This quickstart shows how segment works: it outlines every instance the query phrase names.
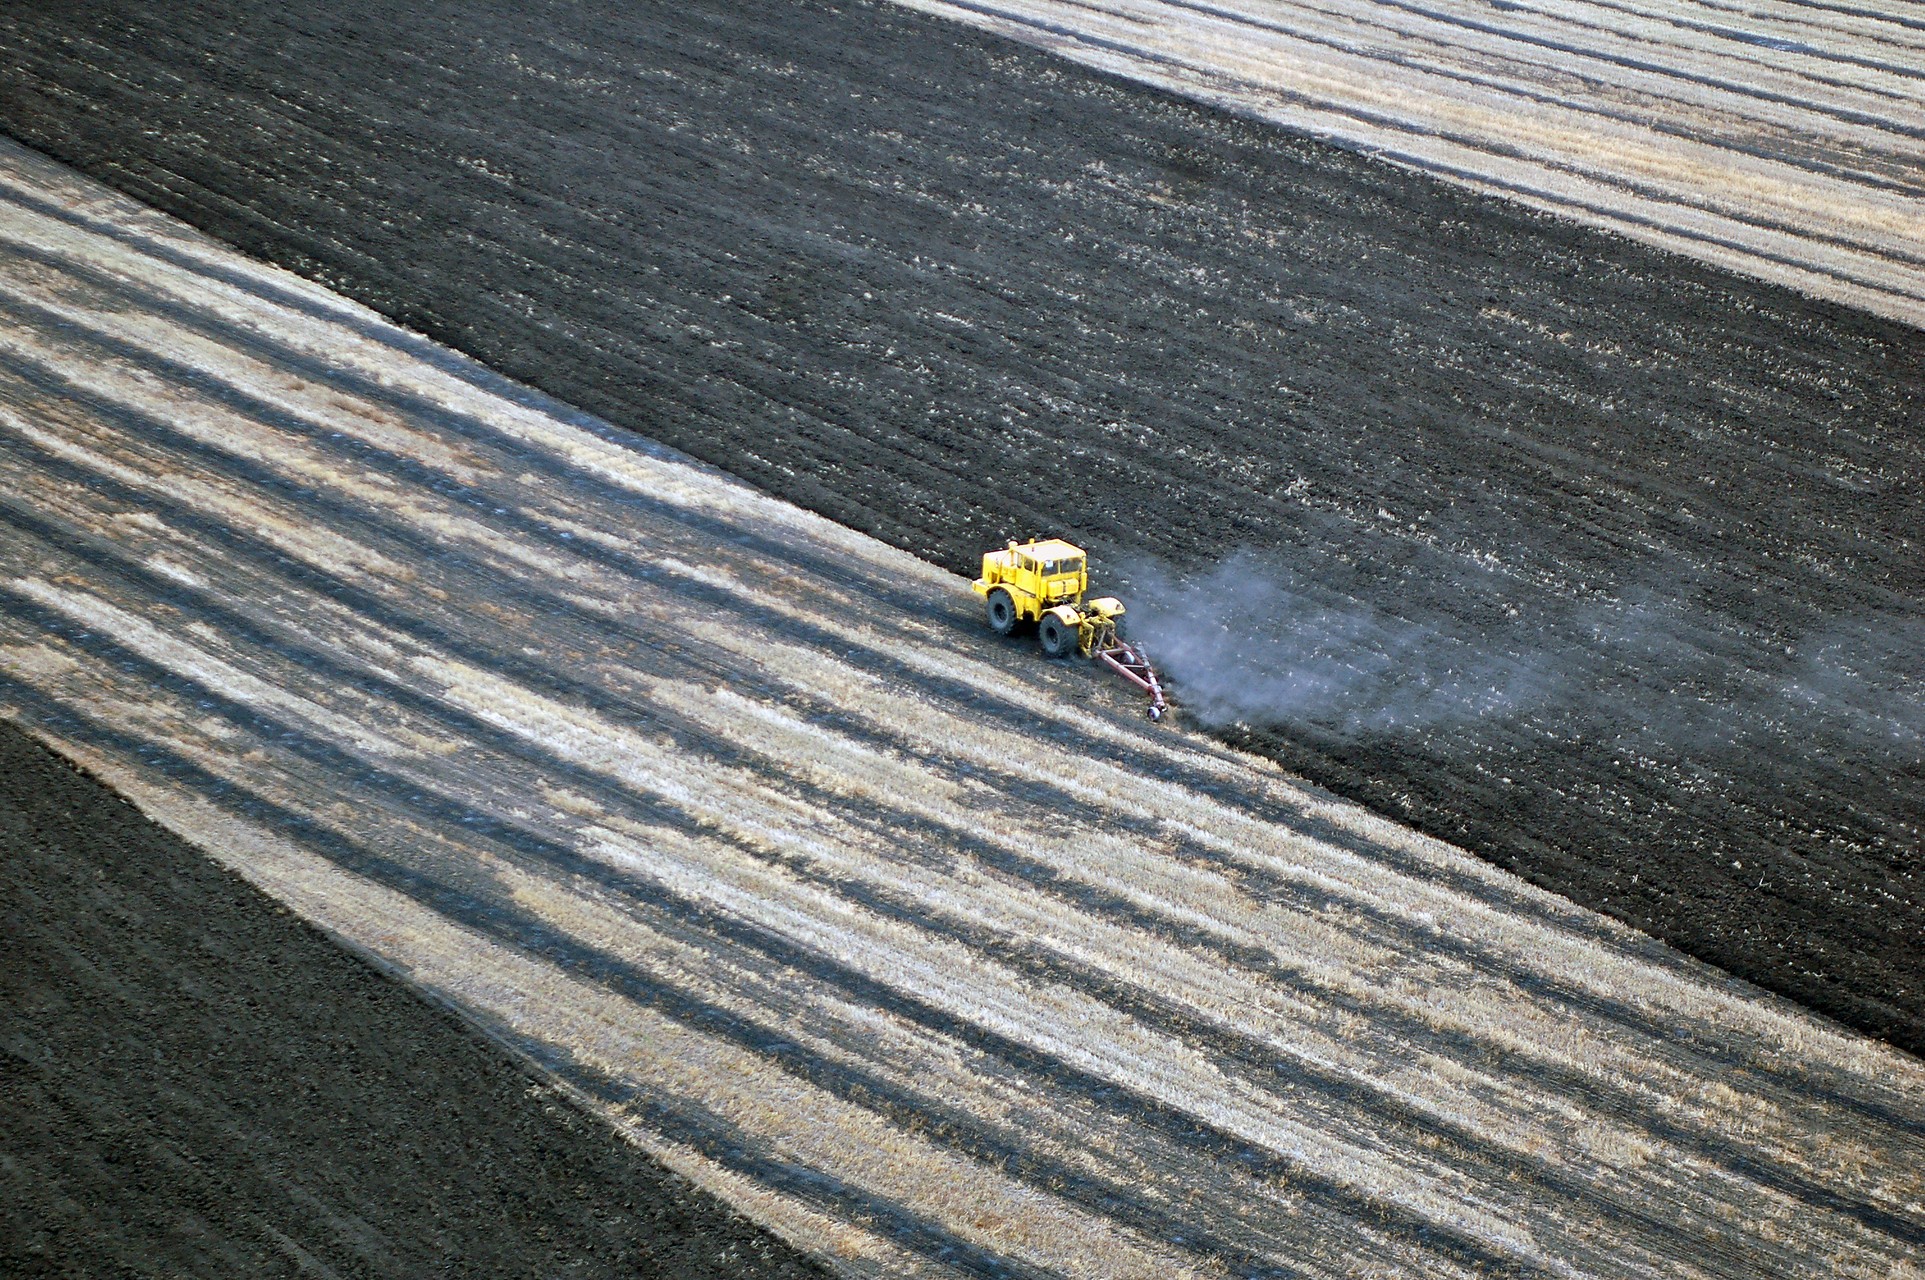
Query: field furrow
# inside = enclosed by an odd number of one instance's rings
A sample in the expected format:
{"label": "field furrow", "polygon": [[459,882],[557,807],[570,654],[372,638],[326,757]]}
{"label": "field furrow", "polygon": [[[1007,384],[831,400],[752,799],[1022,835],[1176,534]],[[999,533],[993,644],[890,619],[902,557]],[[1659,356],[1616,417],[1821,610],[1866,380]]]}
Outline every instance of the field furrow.
{"label": "field furrow", "polygon": [[1925,152],[1925,47],[1903,23],[1858,11],[1832,12],[1798,6],[1749,6],[1742,11],[1692,0],[1658,4],[1569,3],[1495,6],[1464,0],[1410,3],[1399,0],[1107,0],[902,0],[912,8],[991,30],[1116,74],[1195,97],[1726,267],[1917,324],[1925,315],[1925,191],[1917,182]]}
{"label": "field furrow", "polygon": [[0,709],[291,907],[467,1017],[663,1160],[849,1274],[1131,1276],[1906,1276],[1925,1234],[1925,1074],[1917,1063],[1202,736],[1145,722],[1123,689],[988,636],[961,579],[523,390],[315,288],[216,247],[25,152],[0,154]]}

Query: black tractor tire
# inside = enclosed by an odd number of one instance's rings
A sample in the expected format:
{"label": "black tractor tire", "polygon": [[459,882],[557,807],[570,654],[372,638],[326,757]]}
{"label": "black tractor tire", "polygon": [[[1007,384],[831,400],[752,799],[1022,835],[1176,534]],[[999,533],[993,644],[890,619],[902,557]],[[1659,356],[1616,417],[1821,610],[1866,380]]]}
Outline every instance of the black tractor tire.
{"label": "black tractor tire", "polygon": [[1008,635],[1017,627],[1018,613],[1012,595],[1005,589],[997,587],[988,594],[986,608],[989,627],[998,635]]}
{"label": "black tractor tire", "polygon": [[1039,623],[1039,638],[1044,654],[1051,658],[1061,658],[1067,656],[1076,649],[1078,641],[1078,629],[1066,624],[1054,614],[1044,614]]}

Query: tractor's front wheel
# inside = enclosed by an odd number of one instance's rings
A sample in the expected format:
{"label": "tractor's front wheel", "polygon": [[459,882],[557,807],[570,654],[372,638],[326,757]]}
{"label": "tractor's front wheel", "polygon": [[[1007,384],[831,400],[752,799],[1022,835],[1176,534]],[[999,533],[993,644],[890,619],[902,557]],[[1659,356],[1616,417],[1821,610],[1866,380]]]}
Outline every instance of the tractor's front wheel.
{"label": "tractor's front wheel", "polygon": [[1044,653],[1051,658],[1065,657],[1077,647],[1078,628],[1067,624],[1054,613],[1047,613],[1042,616],[1039,628],[1039,639]]}
{"label": "tractor's front wheel", "polygon": [[992,590],[987,597],[987,619],[990,627],[997,635],[1008,635],[1013,631],[1018,620],[1017,610],[1012,595],[1005,589],[999,587]]}

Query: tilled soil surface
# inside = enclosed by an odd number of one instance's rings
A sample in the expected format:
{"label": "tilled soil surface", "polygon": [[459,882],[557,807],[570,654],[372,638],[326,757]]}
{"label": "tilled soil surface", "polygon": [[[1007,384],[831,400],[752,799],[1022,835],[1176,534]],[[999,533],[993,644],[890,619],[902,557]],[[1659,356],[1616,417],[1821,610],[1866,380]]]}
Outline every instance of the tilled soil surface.
{"label": "tilled soil surface", "polygon": [[1731,7],[1718,0],[1570,0],[1551,6],[1460,0],[898,0],[908,7],[1040,47],[1065,58],[1364,152],[1686,256],[1916,325],[1925,317],[1925,260],[1917,253],[1925,196],[1915,179],[1925,161],[1925,103],[1915,86],[1925,62],[1925,32],[1898,11],[1807,3]]}
{"label": "tilled soil surface", "polygon": [[[1664,1276],[1693,1280],[1894,1275],[1925,1240],[1925,1062],[1839,1027],[1476,859],[1165,720],[1089,663],[1042,661],[1033,639],[992,642],[963,579],[560,404],[16,146],[0,146],[0,710],[221,864],[485,1030],[651,1155],[853,1278],[1233,1277]],[[224,1033],[154,1002],[169,1063],[224,1060]],[[94,1080],[84,1054],[51,1063],[82,1094]],[[322,1178],[355,1152],[292,1161]],[[225,1145],[189,1115],[182,1138]],[[516,1173],[553,1190],[553,1169]]]}
{"label": "tilled soil surface", "polygon": [[[207,2],[157,10],[126,3],[14,8],[1,15],[0,127],[254,253],[294,267],[500,369],[855,527],[957,569],[1008,535],[1063,531],[1141,584],[1164,574],[1199,582],[1235,551],[1253,557],[1181,617],[1143,617],[1195,709],[1315,780],[1421,825],[1746,977],[1915,1051],[1925,1046],[1925,902],[1915,875],[1922,801],[1918,701],[1925,366],[1918,332],[1732,277],[1057,63],[1046,56],[881,6],[751,2],[623,5],[342,3],[322,15]],[[1277,666],[1327,666],[1326,697],[1277,684]]]}
{"label": "tilled soil surface", "polygon": [[285,1275],[806,1276],[817,1268],[627,1144],[447,1014],[350,954],[8,724],[0,729],[0,1009],[0,1272],[8,1276]]}

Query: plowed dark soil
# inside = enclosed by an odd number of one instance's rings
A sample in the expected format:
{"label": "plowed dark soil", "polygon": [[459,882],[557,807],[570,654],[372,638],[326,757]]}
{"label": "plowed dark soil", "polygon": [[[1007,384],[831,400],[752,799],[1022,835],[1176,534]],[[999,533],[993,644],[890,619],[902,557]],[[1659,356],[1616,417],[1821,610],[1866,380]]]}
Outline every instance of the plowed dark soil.
{"label": "plowed dark soil", "polygon": [[[1471,196],[1360,157],[1128,86],[883,5],[763,0],[672,4],[340,3],[321,16],[219,1],[156,8],[121,2],[13,8],[1,15],[0,128],[262,257],[289,265],[518,377],[843,522],[961,570],[1004,536],[1060,530],[1136,581],[1202,575],[1239,550],[1270,586],[1271,614],[1232,613],[1255,638],[1377,636],[1373,657],[1425,674],[1413,694],[1394,672],[1333,705],[1209,694],[1228,730],[1324,785],[1399,815],[1743,976],[1917,1052],[1925,1046],[1925,900],[1916,876],[1925,787],[1915,715],[1925,534],[1925,345],[1920,333]],[[1507,693],[1496,711],[1457,691],[1474,679]]]}
{"label": "plowed dark soil", "polygon": [[9,1276],[806,1276],[817,1268],[622,1142],[455,1020],[346,952],[7,724],[0,727],[0,1273]]}

